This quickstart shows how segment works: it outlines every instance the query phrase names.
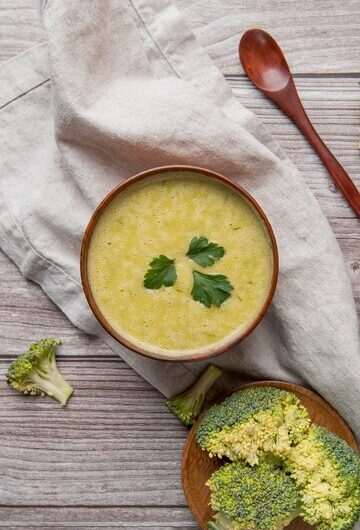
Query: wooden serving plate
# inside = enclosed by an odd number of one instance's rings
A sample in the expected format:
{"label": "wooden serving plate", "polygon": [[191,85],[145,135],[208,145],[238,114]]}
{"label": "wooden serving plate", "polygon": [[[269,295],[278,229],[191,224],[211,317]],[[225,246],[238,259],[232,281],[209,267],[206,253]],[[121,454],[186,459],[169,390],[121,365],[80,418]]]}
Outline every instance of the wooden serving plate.
{"label": "wooden serving plate", "polygon": [[[182,465],[182,480],[185,497],[191,511],[202,530],[207,530],[207,523],[212,517],[214,513],[210,506],[210,490],[205,484],[213,472],[221,465],[221,461],[216,458],[209,458],[207,452],[202,450],[196,441],[196,430],[204,413],[203,412],[189,433],[183,452]],[[239,390],[255,386],[272,386],[292,392],[297,396],[309,412],[310,417],[313,422],[326,428],[345,440],[351,447],[358,451],[356,441],[350,428],[340,415],[327,402],[314,392],[294,384],[276,381],[261,381],[242,386]],[[303,522],[300,518],[296,518],[287,528],[287,530],[309,530],[313,527]]]}

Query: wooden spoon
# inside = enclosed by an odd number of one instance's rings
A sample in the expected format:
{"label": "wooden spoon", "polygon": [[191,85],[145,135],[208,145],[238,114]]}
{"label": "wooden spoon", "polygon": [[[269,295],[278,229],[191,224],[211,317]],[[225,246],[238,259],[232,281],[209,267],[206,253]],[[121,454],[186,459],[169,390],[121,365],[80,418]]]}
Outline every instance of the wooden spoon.
{"label": "wooden spoon", "polygon": [[255,85],[259,89],[285,112],[294,122],[316,151],[335,183],[359,218],[360,216],[360,194],[347,173],[327,147],[316,132],[305,111],[298,95],[291,72],[281,49],[273,37],[262,29],[251,29],[244,33],[240,41],[239,50],[240,61],[246,74]]}

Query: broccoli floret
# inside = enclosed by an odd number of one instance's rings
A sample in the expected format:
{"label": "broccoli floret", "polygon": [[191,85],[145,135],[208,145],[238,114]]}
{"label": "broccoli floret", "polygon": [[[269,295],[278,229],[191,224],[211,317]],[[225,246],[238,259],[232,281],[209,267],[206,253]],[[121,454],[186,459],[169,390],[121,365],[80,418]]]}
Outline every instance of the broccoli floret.
{"label": "broccoli floret", "polygon": [[40,341],[31,345],[28,350],[17,358],[9,367],[6,375],[8,381],[14,389],[24,394],[38,395],[42,395],[46,394],[59,401],[64,406],[73,392],[72,387],[68,384],[59,371],[56,364],[55,355],[56,348],[60,341],[56,339],[49,338],[40,340]]}
{"label": "broccoli floret", "polygon": [[301,514],[304,520],[310,524],[316,526],[317,530],[351,530],[360,516],[360,458],[346,442],[320,426],[312,425],[308,435],[295,447],[288,454],[285,461],[285,466],[297,484],[301,499]]}
{"label": "broccoli floret", "polygon": [[197,431],[197,440],[202,449],[208,451],[211,457],[215,455],[219,457],[225,456],[233,461],[244,460],[251,465],[256,465],[259,461],[259,457],[265,454],[270,457],[276,459],[288,453],[292,445],[297,444],[309,429],[310,420],[307,411],[294,394],[272,387],[252,387],[239,392],[235,393],[220,404],[212,407],[207,411]]}
{"label": "broccoli floret", "polygon": [[183,393],[167,400],[166,405],[172,413],[186,425],[193,425],[200,412],[207,393],[211,387],[220,376],[222,372],[220,368],[212,364],[210,364],[196,382],[187,390]]}
{"label": "broccoli floret", "polygon": [[298,515],[299,505],[299,500],[295,482],[280,468],[265,460],[256,467],[252,467],[243,462],[225,464],[213,474],[207,484],[211,491],[211,506],[217,512],[213,520],[208,523],[208,530],[280,530],[288,524]]}

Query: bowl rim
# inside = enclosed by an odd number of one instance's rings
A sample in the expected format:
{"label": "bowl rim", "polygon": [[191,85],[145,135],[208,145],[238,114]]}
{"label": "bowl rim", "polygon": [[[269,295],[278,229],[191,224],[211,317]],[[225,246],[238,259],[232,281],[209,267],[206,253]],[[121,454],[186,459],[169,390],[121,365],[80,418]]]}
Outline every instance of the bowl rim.
{"label": "bowl rim", "polygon": [[[272,301],[277,285],[279,270],[279,257],[277,244],[272,227],[264,211],[254,198],[239,184],[217,172],[197,166],[185,165],[168,165],[153,168],[143,171],[125,179],[112,189],[100,202],[90,218],[82,238],[80,254],[80,270],[81,280],[85,296],[90,307],[97,320],[108,333],[118,342],[132,351],[146,357],[164,361],[181,362],[190,362],[206,360],[224,353],[247,337],[258,325],[267,311]],[[159,353],[146,349],[124,337],[109,324],[98,307],[92,294],[88,274],[87,258],[91,236],[98,220],[104,210],[114,197],[133,184],[157,174],[166,173],[171,171],[177,171],[197,173],[224,183],[232,188],[250,203],[262,220],[265,226],[270,240],[273,260],[273,269],[271,283],[266,299],[256,316],[247,327],[211,349],[211,343],[204,353],[192,353],[176,356],[172,353]]]}

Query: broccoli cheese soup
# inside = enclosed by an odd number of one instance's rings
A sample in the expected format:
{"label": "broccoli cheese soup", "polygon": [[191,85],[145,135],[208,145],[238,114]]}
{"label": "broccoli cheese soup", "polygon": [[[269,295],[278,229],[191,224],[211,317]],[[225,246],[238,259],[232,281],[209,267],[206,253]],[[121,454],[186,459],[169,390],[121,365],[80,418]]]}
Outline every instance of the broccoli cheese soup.
{"label": "broccoli cheese soup", "polygon": [[129,346],[162,357],[184,358],[211,352],[245,332],[255,321],[268,301],[274,282],[274,251],[268,228],[256,209],[244,195],[224,182],[194,172],[175,170],[142,179],[117,192],[96,217],[90,236],[86,257],[87,278],[90,294],[101,322],[111,327],[110,331]]}

